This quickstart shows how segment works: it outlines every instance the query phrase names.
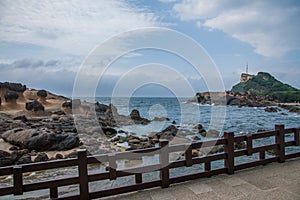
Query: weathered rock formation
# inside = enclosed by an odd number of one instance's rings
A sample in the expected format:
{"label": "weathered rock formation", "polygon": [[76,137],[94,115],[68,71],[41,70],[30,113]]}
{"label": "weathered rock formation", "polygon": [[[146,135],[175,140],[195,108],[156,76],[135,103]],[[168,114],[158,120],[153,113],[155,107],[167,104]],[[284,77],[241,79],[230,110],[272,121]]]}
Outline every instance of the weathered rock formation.
{"label": "weathered rock formation", "polygon": [[140,124],[146,124],[150,123],[150,120],[146,119],[147,118],[142,118],[140,115],[139,111],[135,109],[133,109],[130,114],[130,118],[135,122],[133,123]]}
{"label": "weathered rock formation", "polygon": [[18,146],[24,149],[34,150],[38,151],[61,150],[66,150],[74,148],[79,146],[79,138],[76,133],[70,134],[72,133],[65,133],[57,134],[53,131],[49,129],[45,128],[35,129],[22,129],[19,128],[7,131],[0,136],[5,141],[10,143],[10,144]]}
{"label": "weathered rock formation", "polygon": [[27,102],[25,105],[26,110],[31,111],[37,112],[38,111],[43,111],[45,110],[43,105],[39,102],[36,100],[32,102]]}
{"label": "weathered rock formation", "polygon": [[46,104],[47,104],[46,98],[47,96],[48,95],[46,90],[39,90],[37,93],[38,98],[39,102],[40,102],[45,105]]}

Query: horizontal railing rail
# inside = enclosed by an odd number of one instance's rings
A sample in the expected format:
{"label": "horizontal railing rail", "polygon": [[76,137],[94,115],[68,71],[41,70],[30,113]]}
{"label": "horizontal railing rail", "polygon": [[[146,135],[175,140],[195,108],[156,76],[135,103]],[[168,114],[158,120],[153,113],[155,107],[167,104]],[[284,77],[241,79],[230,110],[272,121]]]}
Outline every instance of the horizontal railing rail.
{"label": "horizontal railing rail", "polygon": [[[224,137],[207,141],[195,142],[188,144],[169,144],[168,140],[159,140],[159,147],[143,149],[125,152],[121,152],[92,156],[88,156],[85,149],[78,150],[78,156],[75,158],[37,163],[18,165],[0,168],[0,176],[4,176],[13,175],[13,183],[9,186],[0,186],[0,196],[9,195],[21,195],[26,192],[44,189],[49,189],[49,197],[52,199],[92,199],[144,189],[160,186],[163,188],[167,187],[171,184],[203,177],[208,177],[223,173],[233,174],[235,171],[260,165],[264,165],[273,162],[277,162],[281,163],[290,158],[300,157],[300,150],[297,152],[286,154],[285,149],[290,146],[299,146],[299,134],[300,128],[291,128],[285,129],[283,125],[275,125],[275,130],[244,135],[234,136],[234,133],[224,133]],[[61,168],[76,167],[79,175],[71,177],[42,181],[31,183],[24,183],[24,173]],[[135,180],[135,184],[92,192],[90,192],[89,183],[104,180],[115,180],[120,177],[126,176],[134,176]],[[159,155],[158,163],[154,163],[143,166],[134,167],[123,169],[118,168],[117,160],[129,159],[140,159],[146,156],[154,156]],[[181,175],[177,177],[170,177],[170,169],[182,167],[187,167],[204,163],[204,169],[196,173],[192,173],[187,175]],[[192,151],[203,147],[208,148],[217,145],[223,145],[224,149],[222,152],[200,156],[193,155]],[[70,196],[59,195],[58,188],[64,186],[73,185],[75,184],[79,185],[79,194]],[[106,163],[108,170],[100,173],[89,174],[88,165],[99,163]],[[268,137],[274,137],[274,143],[262,146],[258,146],[254,147],[254,141],[257,139],[267,138]],[[250,161],[243,163],[236,163],[235,158],[242,156],[249,156],[258,153],[258,160]],[[143,181],[143,173],[159,171],[159,180],[147,181]],[[224,160],[224,167],[216,169],[212,169],[212,161]],[[180,160],[170,161],[170,153],[181,152],[183,156]],[[241,149],[235,149],[235,143],[241,143],[245,143],[245,147]],[[285,141],[285,134],[293,134],[293,140],[289,141]],[[266,158],[266,151],[275,151],[275,156]]]}

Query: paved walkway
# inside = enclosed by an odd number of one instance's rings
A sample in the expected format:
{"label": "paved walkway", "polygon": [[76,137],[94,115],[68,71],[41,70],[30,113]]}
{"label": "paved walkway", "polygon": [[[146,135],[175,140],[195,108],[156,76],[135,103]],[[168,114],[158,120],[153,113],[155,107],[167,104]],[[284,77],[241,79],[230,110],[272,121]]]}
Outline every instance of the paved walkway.
{"label": "paved walkway", "polygon": [[232,200],[236,199],[245,200],[249,199],[254,200],[254,199],[269,200],[279,199],[290,200],[300,200],[300,158],[299,158],[289,160],[284,163],[272,163],[265,166],[261,166],[240,171],[237,172],[233,175],[222,174],[208,178],[204,178],[172,185],[167,189],[155,188],[111,197],[101,198],[107,200],[168,200],[200,200],[204,199],[213,200]]}

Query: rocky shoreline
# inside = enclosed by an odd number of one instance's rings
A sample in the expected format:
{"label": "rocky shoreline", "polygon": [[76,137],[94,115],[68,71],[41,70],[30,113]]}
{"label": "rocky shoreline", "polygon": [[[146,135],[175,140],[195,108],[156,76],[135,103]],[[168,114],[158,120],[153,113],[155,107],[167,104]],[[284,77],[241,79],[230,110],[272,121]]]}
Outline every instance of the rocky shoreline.
{"label": "rocky shoreline", "polygon": [[272,107],[279,107],[285,109],[290,111],[288,112],[292,112],[300,114],[300,103],[282,103],[275,101],[271,97],[263,96],[259,96],[250,94],[247,92],[241,92],[243,93],[237,92],[236,93],[229,91],[225,91],[227,92],[202,92],[196,93],[196,94],[193,99],[192,99],[188,102],[195,103],[213,105],[225,105],[243,107],[267,107],[269,108],[264,111],[269,112],[276,112],[280,110]]}
{"label": "rocky shoreline", "polygon": [[[156,117],[152,120],[141,117],[139,111],[135,109],[127,116],[119,114],[116,107],[111,104],[107,105],[96,103],[83,102],[78,99],[71,99],[53,94],[45,90],[36,90],[28,89],[25,85],[14,83],[0,83],[0,97],[1,101],[0,108],[0,167],[17,164],[22,164],[57,159],[76,157],[76,150],[80,148],[86,148],[92,154],[104,153],[153,147],[158,144],[160,138],[165,138],[174,143],[183,142],[189,142],[193,139],[187,139],[187,135],[196,140],[202,139],[196,136],[199,132],[203,137],[211,135],[211,131],[206,132],[204,129],[198,130],[200,125],[193,130],[185,130],[173,125],[169,126],[165,130],[142,137],[138,137],[133,133],[129,133],[118,129],[122,126],[136,124],[147,124],[153,121],[168,121],[168,118]],[[93,116],[92,108],[94,110],[97,118],[96,122],[92,120]],[[123,143],[127,143],[127,148],[119,146]],[[215,132],[213,137],[218,137],[219,134]]]}

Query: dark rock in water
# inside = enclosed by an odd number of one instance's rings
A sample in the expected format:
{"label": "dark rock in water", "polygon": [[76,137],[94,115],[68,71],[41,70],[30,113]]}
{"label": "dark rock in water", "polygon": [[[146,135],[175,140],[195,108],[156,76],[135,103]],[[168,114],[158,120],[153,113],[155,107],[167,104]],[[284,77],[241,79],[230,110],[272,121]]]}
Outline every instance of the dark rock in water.
{"label": "dark rock in water", "polygon": [[36,101],[31,102],[27,102],[25,105],[26,110],[31,111],[44,111],[44,106],[39,102],[35,100]]}
{"label": "dark rock in water", "polygon": [[26,85],[23,85],[19,83],[11,83],[7,82],[1,83],[0,81],[0,88],[5,88],[12,91],[19,92],[24,92],[26,89]]}
{"label": "dark rock in water", "polygon": [[0,167],[12,165],[14,164],[14,160],[12,158],[10,153],[2,150],[0,150]]}
{"label": "dark rock in water", "polygon": [[300,114],[300,108],[298,106],[294,106],[290,108],[289,111],[290,112],[292,112]]}
{"label": "dark rock in water", "polygon": [[79,139],[77,134],[73,133],[66,133],[56,134],[53,130],[47,129],[32,129],[20,130],[16,131],[16,129],[12,129],[14,130],[7,131],[0,136],[7,142],[11,143],[11,144],[19,146],[25,149],[41,151],[54,150],[66,150],[74,148],[78,146],[79,146]]}
{"label": "dark rock in water", "polygon": [[40,90],[37,92],[37,96],[40,97],[44,98],[47,97],[47,91],[45,90]]}
{"label": "dark rock in water", "polygon": [[267,130],[263,129],[258,129],[257,132],[265,132]]}
{"label": "dark rock in water", "polygon": [[103,104],[98,103],[100,102],[96,102],[95,106],[95,110],[96,112],[105,113],[109,107],[110,106]]}
{"label": "dark rock in water", "polygon": [[31,156],[27,154],[23,155],[16,163],[17,164],[25,164],[32,163]]}
{"label": "dark rock in water", "polygon": [[206,133],[207,134],[205,129],[204,128],[201,124],[199,124],[195,126],[194,129],[198,130],[198,133],[204,137],[206,137]]}
{"label": "dark rock in water", "polygon": [[7,93],[6,91],[5,97],[5,101],[7,101],[7,102],[11,100],[15,100],[19,98],[19,95],[15,92],[8,91]]}
{"label": "dark rock in water", "polygon": [[166,117],[154,117],[152,121],[169,121],[170,119]]}
{"label": "dark rock in water", "polygon": [[280,114],[284,116],[287,116],[289,114],[281,112]]}
{"label": "dark rock in water", "polygon": [[171,125],[169,126],[159,133],[158,132],[159,136],[158,138],[161,138],[170,139],[176,136],[177,132],[178,132],[178,128],[173,125]]}
{"label": "dark rock in water", "polygon": [[172,123],[174,126],[176,123],[176,121],[174,119]]}
{"label": "dark rock in water", "polygon": [[146,119],[147,118],[142,118],[140,115],[139,111],[135,109],[133,109],[130,114],[130,117],[135,123],[140,124],[146,124],[150,123],[150,120]]}
{"label": "dark rock in water", "polygon": [[48,156],[47,155],[47,154],[42,152],[41,154],[40,152],[34,160],[34,162],[41,162],[49,160]]}
{"label": "dark rock in water", "polygon": [[267,107],[263,110],[266,112],[278,112],[278,109],[274,107]]}
{"label": "dark rock in water", "polygon": [[140,114],[138,110],[135,109],[131,111],[130,115],[131,119],[136,120],[141,120],[141,118]]}
{"label": "dark rock in water", "polygon": [[193,136],[192,139],[195,140],[199,140],[202,139],[198,136]]}
{"label": "dark rock in water", "polygon": [[21,116],[14,117],[13,120],[20,120],[25,123],[26,122],[28,122],[28,120],[26,116],[25,115],[21,115]]}

